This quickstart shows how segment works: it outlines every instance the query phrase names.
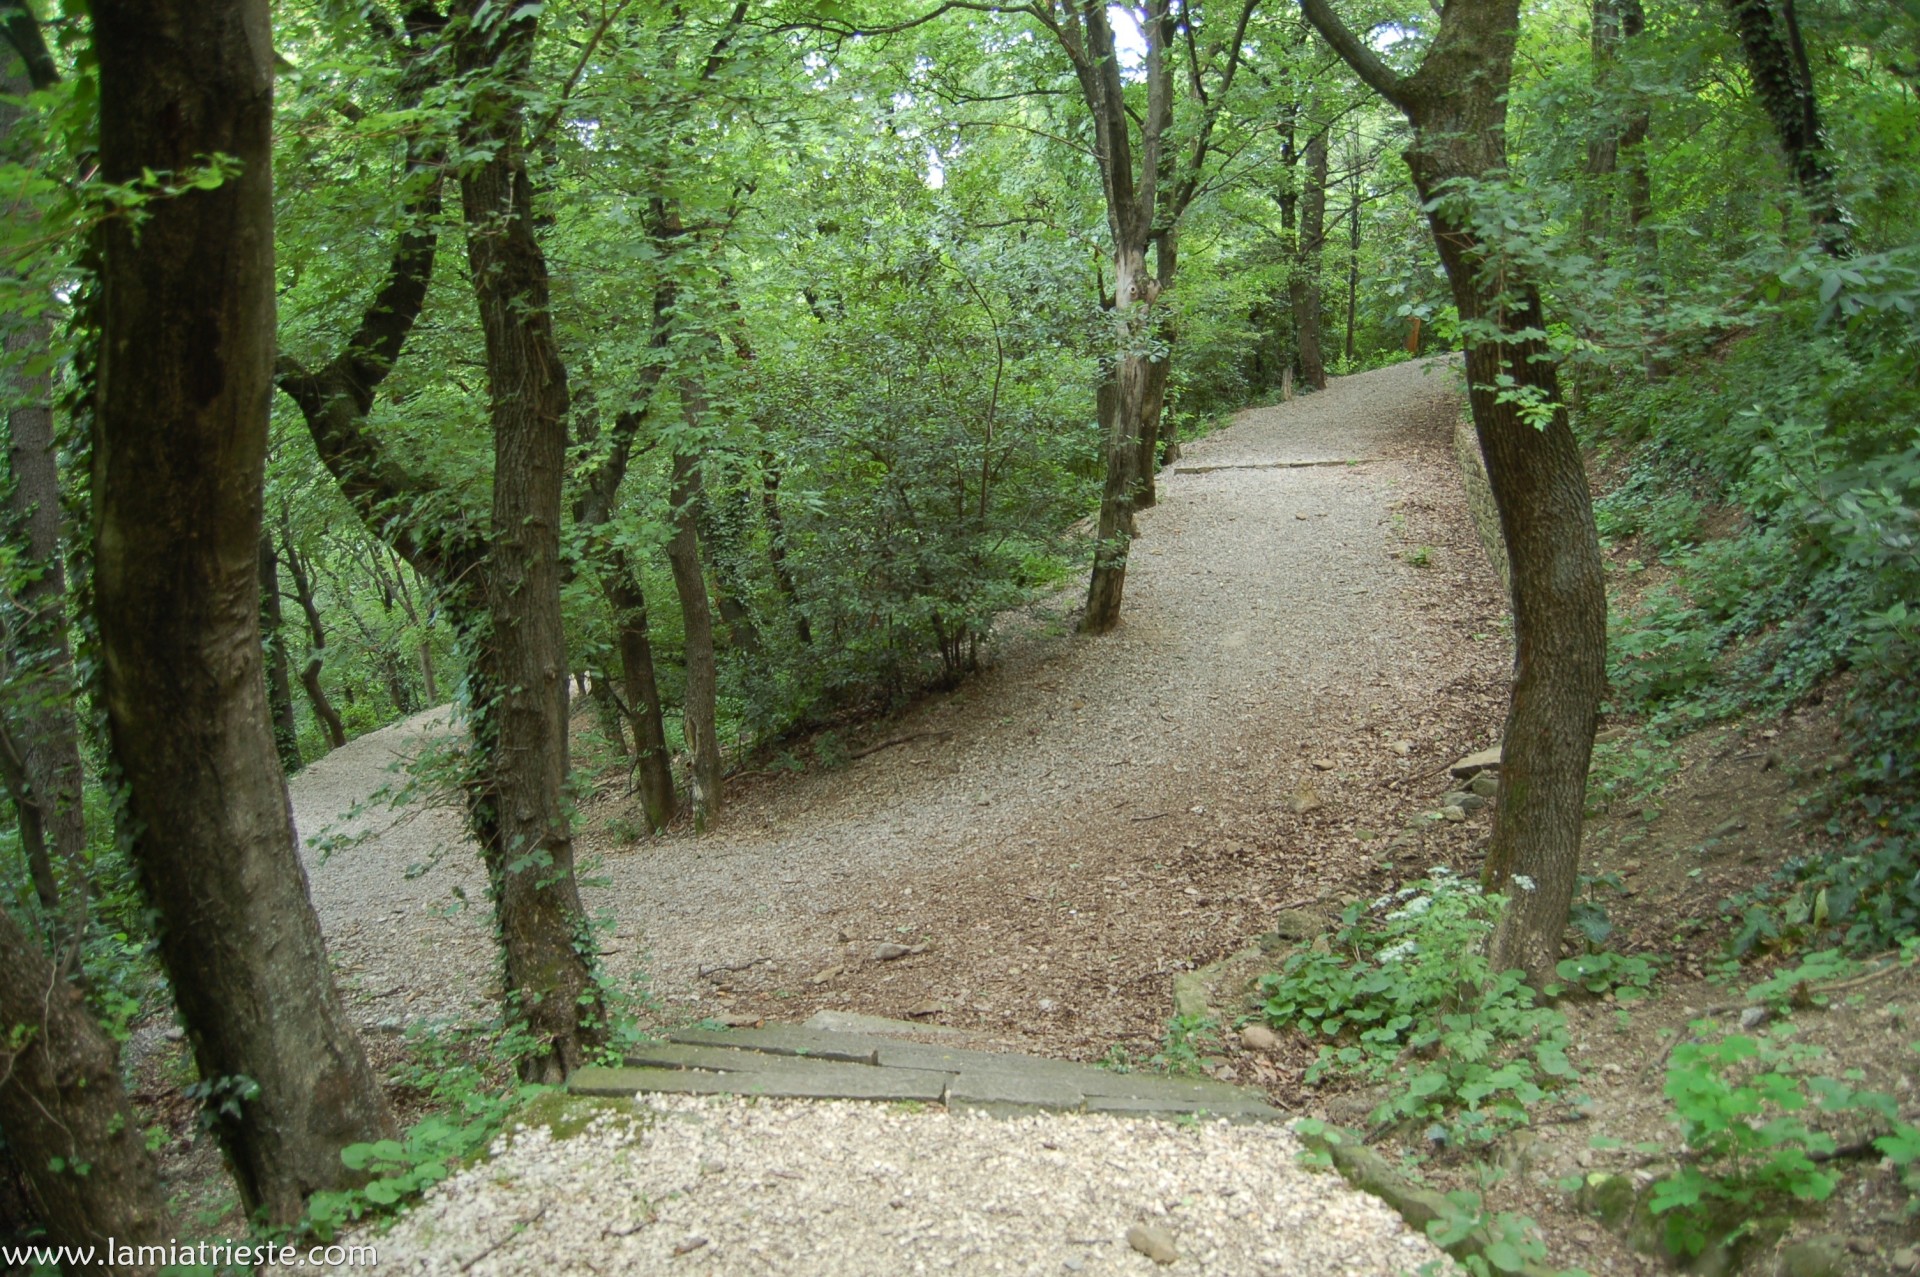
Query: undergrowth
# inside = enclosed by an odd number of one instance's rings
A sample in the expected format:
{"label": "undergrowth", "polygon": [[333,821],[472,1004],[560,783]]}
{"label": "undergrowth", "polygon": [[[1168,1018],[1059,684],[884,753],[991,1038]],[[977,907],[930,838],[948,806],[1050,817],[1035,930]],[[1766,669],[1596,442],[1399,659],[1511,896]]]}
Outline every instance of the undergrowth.
{"label": "undergrowth", "polygon": [[[1436,867],[1433,875],[1373,901],[1350,904],[1326,947],[1297,951],[1261,981],[1265,1018],[1276,1027],[1297,1030],[1322,1044],[1307,1081],[1343,1074],[1397,1085],[1371,1117],[1377,1123],[1425,1122],[1435,1142],[1484,1143],[1529,1120],[1529,1108],[1580,1076],[1567,1056],[1568,1030],[1562,1013],[1538,1002],[1519,971],[1494,972],[1484,950],[1505,900],[1481,892],[1477,884]],[[1647,960],[1595,953],[1561,962],[1558,975],[1568,983],[1548,990],[1643,988],[1653,975]]]}

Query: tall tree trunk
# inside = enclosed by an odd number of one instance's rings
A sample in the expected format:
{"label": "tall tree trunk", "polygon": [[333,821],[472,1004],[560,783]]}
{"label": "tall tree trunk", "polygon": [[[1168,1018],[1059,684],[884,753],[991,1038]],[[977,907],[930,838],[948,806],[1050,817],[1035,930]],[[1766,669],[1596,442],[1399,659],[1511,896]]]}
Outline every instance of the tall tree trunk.
{"label": "tall tree trunk", "polygon": [[278,558],[270,534],[263,530],[260,541],[259,562],[262,603],[262,622],[266,643],[268,698],[276,745],[284,771],[291,773],[300,769],[302,762],[292,697],[289,662],[283,630],[283,616],[278,575]]}
{"label": "tall tree trunk", "polygon": [[1506,171],[1504,123],[1519,18],[1518,0],[1450,0],[1417,72],[1396,75],[1320,0],[1300,0],[1306,16],[1363,80],[1405,113],[1415,132],[1406,156],[1447,274],[1463,327],[1493,329],[1467,349],[1467,370],[1473,414],[1511,562],[1516,658],[1493,833],[1483,873],[1483,885],[1510,898],[1489,952],[1495,970],[1520,968],[1537,987],[1552,979],[1575,887],[1592,739],[1605,680],[1606,604],[1601,562],[1583,462],[1566,417],[1553,364],[1542,337],[1546,327],[1536,287],[1507,264],[1502,272],[1490,269],[1454,182],[1489,179]]}
{"label": "tall tree trunk", "polygon": [[[23,615],[4,656],[8,714],[15,723],[25,768],[49,836],[42,859],[29,867],[67,969],[76,960],[87,917],[86,828],[83,800],[84,777],[74,703],[72,663],[67,634],[67,595],[51,382],[51,321],[45,314],[5,316],[4,358],[0,358],[0,402],[6,406],[10,471],[9,512],[23,540],[20,568],[35,571],[12,599]],[[32,15],[22,12],[0,46],[0,57],[6,64],[0,95],[0,156],[25,164],[35,160],[17,131],[23,109],[9,100],[52,83],[51,61]],[[30,199],[20,199],[9,209],[12,218],[32,220],[39,216]]]}
{"label": "tall tree trunk", "polygon": [[661,697],[658,689],[646,600],[625,553],[614,548],[612,561],[603,576],[603,590],[616,617],[626,709],[634,736],[635,787],[650,828],[657,832],[666,828],[678,810],[678,799],[671,769],[671,755],[665,736]]}
{"label": "tall tree trunk", "polygon": [[1797,20],[1794,0],[1724,0],[1742,47],[1754,87],[1806,204],[1817,243],[1831,256],[1844,259],[1853,255],[1853,218],[1841,199],[1837,172],[1820,116],[1811,70]]}
{"label": "tall tree trunk", "polygon": [[477,91],[462,140],[469,153],[487,151],[488,158],[463,168],[460,179],[470,272],[485,342],[494,449],[493,507],[483,588],[488,622],[472,658],[470,719],[476,763],[469,796],[504,946],[508,989],[539,1047],[521,1062],[526,1080],[556,1082],[587,1058],[603,1036],[601,991],[594,970],[594,945],[575,881],[568,795],[568,669],[561,615],[559,541],[567,443],[565,367],[552,329],[547,263],[534,234],[531,182],[524,155],[521,96],[536,28],[536,8],[503,15],[486,0],[464,0],[460,10],[469,25],[457,45],[460,70],[492,79]]}
{"label": "tall tree trunk", "polygon": [[127,784],[131,859],[156,916],[159,947],[209,1100],[208,1115],[232,1165],[244,1207],[282,1225],[300,1218],[309,1193],[352,1183],[341,1149],[391,1135],[394,1123],[335,989],[308,891],[267,710],[257,564],[274,351],[271,127],[273,54],[266,0],[93,0],[93,43],[99,59],[101,177],[116,184],[197,170],[211,154],[231,158],[221,184],[148,204],[140,224],[113,218],[102,225],[101,340],[93,445],[95,603],[101,654],[99,685],[115,757]]}
{"label": "tall tree trunk", "polygon": [[1121,332],[1118,357],[1110,378],[1111,413],[1105,440],[1107,465],[1098,520],[1094,562],[1086,607],[1079,629],[1086,633],[1103,635],[1118,626],[1121,612],[1130,545],[1137,533],[1135,513],[1139,493],[1142,427],[1152,374],[1150,357],[1140,348],[1143,335],[1135,330],[1151,320],[1150,281],[1145,268],[1145,240],[1120,246],[1116,253],[1115,322]]}
{"label": "tall tree trunk", "polygon": [[[666,548],[683,616],[686,654],[686,688],[683,700],[683,729],[690,757],[690,796],[696,831],[709,827],[723,807],[722,770],[717,733],[717,684],[712,619],[696,523],[696,510],[701,494],[701,468],[698,456],[677,452],[673,459],[670,501],[673,532]],[[688,416],[696,424],[706,405],[700,391],[689,383],[682,386],[681,397]]]}
{"label": "tall tree trunk", "polygon": [[311,574],[293,547],[290,528],[285,537],[287,566],[295,584],[295,595],[306,621],[309,638],[308,655],[298,676],[317,719],[321,725],[330,748],[340,748],[347,743],[343,720],[327,695],[321,676],[324,669],[327,644],[323,618],[318,607]]}
{"label": "tall tree trunk", "polygon": [[[1155,337],[1160,352],[1149,363],[1140,430],[1140,456],[1137,464],[1141,476],[1140,493],[1136,509],[1145,509],[1157,504],[1156,473],[1163,460],[1170,461],[1178,455],[1178,440],[1164,414],[1170,376],[1172,352],[1179,333],[1170,307],[1155,307]],[[1170,227],[1157,235],[1155,240],[1156,294],[1164,293],[1171,288],[1177,264],[1178,230]]]}
{"label": "tall tree trunk", "polygon": [[89,1014],[79,990],[58,975],[40,943],[5,908],[0,911],[0,1020],[11,1036],[0,1044],[0,1129],[28,1182],[47,1233],[44,1245],[100,1248],[102,1263],[68,1265],[68,1272],[151,1273],[159,1267],[115,1263],[103,1251],[110,1237],[117,1247],[165,1246],[180,1238],[137,1116],[123,1090],[117,1048]]}
{"label": "tall tree trunk", "polygon": [[1304,152],[1304,181],[1300,198],[1299,231],[1293,268],[1289,281],[1289,297],[1294,321],[1301,379],[1313,390],[1324,390],[1327,382],[1322,340],[1322,297],[1320,270],[1325,238],[1326,188],[1329,168],[1327,131],[1323,129],[1310,138]]}
{"label": "tall tree trunk", "polygon": [[1345,366],[1351,371],[1356,352],[1355,337],[1359,275],[1358,261],[1361,244],[1360,213],[1360,188],[1357,164],[1354,179],[1353,200],[1348,212],[1348,229],[1349,233],[1344,353]]}
{"label": "tall tree trunk", "polygon": [[768,556],[775,583],[792,614],[796,637],[803,646],[811,646],[813,639],[809,620],[801,604],[794,579],[787,559],[788,536],[780,495],[782,476],[777,457],[769,447],[761,452],[761,494],[762,517],[768,529]]}

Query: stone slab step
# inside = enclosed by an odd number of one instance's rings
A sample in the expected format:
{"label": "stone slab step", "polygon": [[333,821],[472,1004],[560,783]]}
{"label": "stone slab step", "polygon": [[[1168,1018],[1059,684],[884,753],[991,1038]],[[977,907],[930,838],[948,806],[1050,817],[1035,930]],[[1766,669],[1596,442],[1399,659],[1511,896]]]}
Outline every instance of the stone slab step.
{"label": "stone slab step", "polygon": [[725,1030],[688,1029],[630,1051],[624,1068],[578,1069],[568,1083],[572,1092],[589,1095],[631,1095],[643,1091],[833,1099],[916,1100],[947,1105],[954,1110],[1006,1115],[1027,1112],[1097,1112],[1128,1115],[1216,1115],[1239,1121],[1272,1121],[1285,1117],[1258,1090],[1211,1080],[1119,1072],[1070,1062],[803,1026],[778,1025],[755,1029]]}
{"label": "stone slab step", "polygon": [[575,1071],[568,1080],[568,1090],[577,1095],[630,1097],[640,1092],[845,1100],[874,1100],[944,1102],[950,1075],[923,1071],[822,1063],[752,1071],[722,1072],[689,1069],[584,1067]]}

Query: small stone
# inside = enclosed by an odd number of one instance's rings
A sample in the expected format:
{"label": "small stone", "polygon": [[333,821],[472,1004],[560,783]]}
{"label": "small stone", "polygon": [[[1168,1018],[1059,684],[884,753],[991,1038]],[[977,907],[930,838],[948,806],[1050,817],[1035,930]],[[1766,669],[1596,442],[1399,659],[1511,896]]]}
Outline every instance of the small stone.
{"label": "small stone", "polygon": [[677,1257],[691,1253],[708,1245],[708,1239],[702,1236],[691,1238],[675,1246],[672,1253]]}
{"label": "small stone", "polygon": [[172,1043],[177,1043],[183,1041],[185,1036],[184,1032],[181,1028],[174,1026],[165,1030],[163,1036],[166,1041]]}
{"label": "small stone", "polygon": [[1769,1021],[1772,1012],[1764,1006],[1750,1006],[1743,1009],[1740,1014],[1739,1025],[1742,1031],[1751,1031],[1760,1027]]}
{"label": "small stone", "polygon": [[1461,823],[1466,821],[1467,815],[1463,809],[1456,805],[1449,805],[1441,808],[1439,815],[1444,820],[1450,823]]}
{"label": "small stone", "polygon": [[1174,1263],[1179,1257],[1172,1234],[1166,1229],[1151,1225],[1134,1225],[1127,1230],[1126,1239],[1130,1247],[1157,1263],[1164,1265]]}
{"label": "small stone", "polygon": [[816,985],[824,985],[845,972],[844,964],[835,964],[816,973],[808,979],[810,983]]}
{"label": "small stone", "polygon": [[1501,748],[1497,746],[1465,756],[1452,764],[1449,770],[1454,777],[1461,779],[1470,779],[1486,771],[1497,770],[1501,763]]}
{"label": "small stone", "polygon": [[906,1014],[911,1018],[915,1019],[932,1017],[942,1014],[946,1009],[943,1003],[936,1000],[928,1000],[917,1004],[907,1010]]}
{"label": "small stone", "polygon": [[757,1027],[764,1023],[764,1016],[757,1013],[733,1013],[719,1017],[720,1021],[730,1027],[736,1028]]}
{"label": "small stone", "polygon": [[1085,1267],[1085,1261],[1083,1257],[1077,1256],[1071,1256],[1062,1262],[1067,1271],[1076,1272],[1082,1271]]}
{"label": "small stone", "polygon": [[1335,760],[1327,758],[1319,758],[1312,760],[1312,765],[1315,769],[1323,771],[1332,771],[1336,766]]}
{"label": "small stone", "polygon": [[1784,1277],[1842,1277],[1849,1269],[1845,1246],[1840,1239],[1830,1236],[1815,1236],[1789,1245],[1780,1252],[1778,1272]]}
{"label": "small stone", "polygon": [[891,942],[887,942],[877,946],[874,951],[874,959],[878,961],[892,961],[921,952],[921,947],[912,946]]}
{"label": "small stone", "polygon": [[1323,803],[1312,783],[1302,783],[1290,797],[1289,806],[1294,814],[1299,815],[1318,809]]}
{"label": "small stone", "polygon": [[1442,797],[1440,806],[1460,806],[1464,809],[1470,810],[1467,802],[1475,797],[1470,791],[1461,790],[1449,792]]}
{"label": "small stone", "polygon": [[1412,748],[1412,742],[1404,739],[1392,742],[1389,746],[1390,751],[1401,757],[1406,757],[1410,755]]}
{"label": "small stone", "polygon": [[1920,1266],[1920,1250],[1913,1247],[1903,1247],[1894,1251],[1891,1257],[1891,1264],[1898,1269],[1906,1269],[1910,1270]]}
{"label": "small stone", "polygon": [[1242,1046],[1249,1050],[1260,1051],[1271,1051],[1279,1047],[1279,1040],[1276,1034],[1268,1027],[1258,1024],[1249,1024],[1242,1029],[1240,1036]]}
{"label": "small stone", "polygon": [[1497,776],[1489,773],[1483,773],[1472,778],[1468,786],[1471,792],[1485,799],[1491,799],[1495,797],[1498,791],[1499,783]]}
{"label": "small stone", "polygon": [[726,1170],[726,1162],[715,1159],[702,1160],[699,1167],[701,1175],[716,1175],[722,1173]]}

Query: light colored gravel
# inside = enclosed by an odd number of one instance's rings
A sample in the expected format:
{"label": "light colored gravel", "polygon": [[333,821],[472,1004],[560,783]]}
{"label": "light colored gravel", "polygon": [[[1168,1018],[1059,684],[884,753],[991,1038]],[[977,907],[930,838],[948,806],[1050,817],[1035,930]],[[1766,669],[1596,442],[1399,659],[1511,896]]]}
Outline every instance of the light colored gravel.
{"label": "light colored gravel", "polygon": [[1170,1231],[1181,1258],[1168,1271],[1272,1277],[1357,1277],[1414,1272],[1443,1256],[1383,1205],[1297,1163],[1298,1143],[1279,1127],[1177,1124],[1087,1116],[1054,1116],[1001,1120],[873,1105],[648,1097],[561,1140],[539,1125],[500,1139],[491,1159],[447,1181],[384,1237],[359,1237],[378,1246],[380,1273],[490,1277],[576,1273],[824,1274],[883,1277],[914,1273],[1124,1274],[1164,1271],[1126,1242],[1129,1227],[1150,1224]]}

